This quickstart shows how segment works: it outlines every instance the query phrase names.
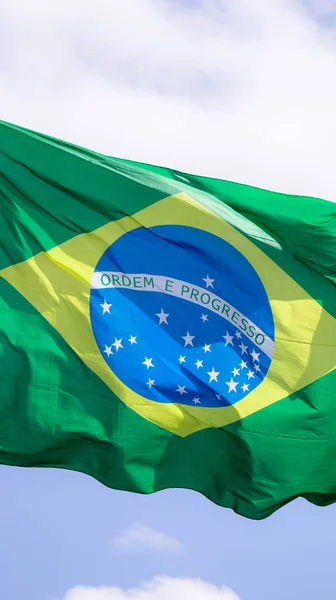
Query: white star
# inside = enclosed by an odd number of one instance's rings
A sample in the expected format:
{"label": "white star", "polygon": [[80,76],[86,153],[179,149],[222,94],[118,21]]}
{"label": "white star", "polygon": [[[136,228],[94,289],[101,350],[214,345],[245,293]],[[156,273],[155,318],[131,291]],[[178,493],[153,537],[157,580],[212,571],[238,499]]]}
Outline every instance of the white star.
{"label": "white star", "polygon": [[208,321],[208,315],[202,314],[201,319],[203,322],[203,323],[207,321]]}
{"label": "white star", "polygon": [[205,279],[204,277],[203,280],[206,284],[206,288],[210,287],[213,288],[214,288],[213,283],[216,280],[214,279],[210,279],[208,273]]}
{"label": "white star", "polygon": [[153,358],[149,358],[145,357],[145,360],[141,363],[147,367],[147,371],[150,367],[154,367],[154,366],[152,362]]}
{"label": "white star", "polygon": [[186,361],[186,356],[183,356],[181,354],[178,360],[180,364],[185,363]]}
{"label": "white star", "polygon": [[184,346],[186,347],[188,345],[193,346],[193,342],[192,340],[196,337],[190,335],[190,334],[188,330],[185,336],[181,336],[185,341],[185,342]]}
{"label": "white star", "polygon": [[111,345],[115,346],[117,352],[120,349],[118,348],[123,348],[123,346],[121,342],[122,342],[122,339],[117,340],[115,337],[115,342]]}
{"label": "white star", "polygon": [[181,395],[189,393],[185,390],[185,386],[179,386],[178,384],[178,389],[175,391],[177,392],[181,394]]}
{"label": "white star", "polygon": [[137,336],[135,336],[131,335],[129,340],[128,341],[132,344],[130,345],[137,344]]}
{"label": "white star", "polygon": [[162,307],[160,313],[156,313],[156,315],[159,319],[159,324],[160,326],[163,322],[164,323],[168,325],[167,317],[168,319],[169,315],[170,314],[165,313],[163,309]]}
{"label": "white star", "polygon": [[249,385],[244,383],[242,387],[241,385],[241,388],[244,392],[249,391]]}
{"label": "white star", "polygon": [[149,379],[147,383],[145,384],[149,386],[149,388],[152,388],[150,387],[155,386],[155,381],[150,379]]}
{"label": "white star", "polygon": [[239,369],[235,368],[234,369],[232,372],[233,376],[236,377],[234,376],[239,376],[240,373]]}
{"label": "white star", "polygon": [[242,336],[240,332],[238,330],[235,334],[235,336],[239,339],[241,339]]}
{"label": "white star", "polygon": [[229,331],[227,331],[225,336],[221,336],[225,339],[225,346],[227,346],[229,344],[234,345],[232,339],[233,341],[233,336],[230,336],[228,332]]}
{"label": "white star", "polygon": [[103,310],[103,314],[107,313],[106,312],[110,314],[110,309],[112,305],[113,304],[108,304],[104,298],[104,303],[99,305],[101,306]]}
{"label": "white star", "polygon": [[205,346],[201,348],[203,349],[205,353],[210,352],[211,352],[211,345],[205,344]]}
{"label": "white star", "polygon": [[247,355],[247,349],[248,347],[243,344],[243,341],[239,346],[240,350],[241,348],[241,353],[242,355],[246,353]]}
{"label": "white star", "polygon": [[197,367],[198,370],[201,367],[203,367],[203,360],[199,360],[199,359],[195,362],[195,366]]}
{"label": "white star", "polygon": [[220,394],[216,394],[216,398],[219,400],[221,400],[221,395]]}
{"label": "white star", "polygon": [[228,384],[229,390],[228,388],[229,394],[232,391],[237,392],[236,388],[238,384],[238,382],[236,382],[231,378],[230,382],[226,382],[227,386]]}
{"label": "white star", "polygon": [[250,354],[252,357],[253,362],[254,362],[258,361],[259,363],[259,359],[260,353],[256,353],[254,349],[253,350]]}
{"label": "white star", "polygon": [[247,374],[248,379],[254,378],[254,374],[250,369]]}
{"label": "white star", "polygon": [[200,399],[196,397],[193,399],[193,402],[196,404],[194,405],[198,404],[201,404]]}
{"label": "white star", "polygon": [[255,363],[254,368],[256,372],[260,372],[261,369],[260,368],[258,364],[256,364]]}
{"label": "white star", "polygon": [[213,380],[214,381],[218,382],[217,377],[220,373],[221,372],[216,372],[213,367],[211,372],[206,373],[209,375],[209,382],[210,384]]}
{"label": "white star", "polygon": [[108,347],[105,343],[105,350],[103,352],[107,354],[108,358],[112,353],[113,355],[112,348],[111,350],[112,346]]}
{"label": "white star", "polygon": [[239,365],[242,369],[247,368],[247,363],[242,360],[240,364]]}

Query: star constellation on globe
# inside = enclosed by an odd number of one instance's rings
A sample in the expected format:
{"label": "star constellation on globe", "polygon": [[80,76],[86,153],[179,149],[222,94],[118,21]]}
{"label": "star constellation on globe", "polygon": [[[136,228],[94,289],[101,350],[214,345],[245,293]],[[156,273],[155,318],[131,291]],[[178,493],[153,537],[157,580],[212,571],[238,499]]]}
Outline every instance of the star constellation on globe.
{"label": "star constellation on globe", "polygon": [[[171,402],[202,407],[220,407],[234,403],[246,396],[261,383],[271,363],[270,351],[266,349],[267,343],[272,344],[273,335],[273,321],[267,297],[259,278],[246,259],[224,241],[204,232],[198,231],[196,240],[193,228],[165,226],[158,237],[157,231],[140,229],[125,235],[109,248],[96,267],[96,283],[91,292],[91,323],[100,352],[111,369],[127,386],[146,398],[163,403]],[[155,248],[155,252],[148,253],[148,241]],[[255,323],[255,330],[247,328],[246,323]],[[240,279],[232,277],[233,265],[235,274],[239,271]],[[180,257],[186,252],[190,256],[183,262]],[[172,235],[178,238],[173,245],[171,239]],[[234,307],[235,312],[229,312],[228,306]],[[168,241],[161,233],[169,234]],[[184,248],[187,240],[190,247]]]}

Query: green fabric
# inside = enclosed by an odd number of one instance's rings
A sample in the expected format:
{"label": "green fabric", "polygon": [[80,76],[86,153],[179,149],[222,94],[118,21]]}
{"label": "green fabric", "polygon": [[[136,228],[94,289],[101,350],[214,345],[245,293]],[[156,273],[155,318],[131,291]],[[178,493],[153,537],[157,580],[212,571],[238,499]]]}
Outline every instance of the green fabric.
{"label": "green fabric", "polygon": [[[181,438],[150,423],[123,404],[79,358],[40,314],[9,284],[0,277],[0,365],[1,381],[0,404],[0,462],[9,465],[61,467],[86,472],[112,488],[147,493],[169,487],[184,487],[199,491],[215,502],[249,518],[264,518],[293,498],[301,496],[321,506],[336,500],[336,374],[335,370],[299,392],[225,428],[209,429]],[[173,193],[185,191],[202,202],[214,203],[212,208],[236,226],[277,263],[332,315],[336,318],[336,205],[320,199],[280,194],[224,181],[191,175],[163,168],[107,157],[0,121],[0,269],[30,258],[42,250],[48,250],[73,237],[135,212]]]}

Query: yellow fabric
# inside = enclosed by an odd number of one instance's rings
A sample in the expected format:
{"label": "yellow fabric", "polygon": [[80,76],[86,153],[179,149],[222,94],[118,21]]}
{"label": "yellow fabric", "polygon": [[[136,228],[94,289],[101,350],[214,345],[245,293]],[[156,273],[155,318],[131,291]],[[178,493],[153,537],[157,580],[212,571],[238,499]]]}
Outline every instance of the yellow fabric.
{"label": "yellow fabric", "polygon": [[[79,235],[47,252],[42,252],[30,259],[2,270],[0,274],[26,298],[63,337],[86,365],[95,372],[116,395],[132,409],[148,420],[180,436],[186,436],[196,431],[209,427],[221,427],[245,417],[269,405],[282,399],[320,378],[335,367],[333,352],[335,347],[336,331],[335,319],[320,306],[311,296],[268,257],[242,234],[209,210],[185,194],[179,194],[160,201],[131,216],[110,223],[92,232]],[[270,302],[275,325],[275,339],[273,359],[266,377],[257,388],[234,405],[220,408],[203,408],[170,403],[156,403],[137,394],[121,382],[112,372],[101,355],[92,332],[89,313],[90,283],[96,264],[106,249],[125,233],[140,226],[151,227],[163,224],[177,224],[202,229],[222,238],[233,246],[249,261],[260,277]]]}

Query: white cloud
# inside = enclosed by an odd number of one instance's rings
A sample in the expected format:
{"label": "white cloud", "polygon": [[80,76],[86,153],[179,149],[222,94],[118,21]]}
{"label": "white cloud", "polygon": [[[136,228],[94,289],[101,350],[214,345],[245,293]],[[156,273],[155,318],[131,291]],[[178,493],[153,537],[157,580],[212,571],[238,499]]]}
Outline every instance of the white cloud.
{"label": "white cloud", "polygon": [[235,593],[224,587],[219,588],[201,580],[184,578],[170,578],[165,576],[155,578],[150,582],[139,587],[126,590],[114,587],[101,587],[97,588],[81,587],[77,587],[67,592],[64,600],[177,600],[181,599],[186,600],[239,600]]}
{"label": "white cloud", "polygon": [[[182,7],[186,0],[125,0],[121,2],[78,0],[29,0],[2,0],[0,10],[0,113],[2,118],[61,137],[106,153],[165,165],[284,191],[336,198],[336,171],[334,167],[336,124],[334,116],[336,97],[336,29],[320,27],[304,4],[317,7],[323,4],[318,0],[200,0],[191,8]],[[329,14],[334,2],[323,0],[324,13]]]}
{"label": "white cloud", "polygon": [[120,533],[113,541],[113,546],[119,550],[121,549],[131,551],[140,551],[147,550],[165,552],[172,552],[174,553],[182,551],[183,547],[179,540],[162,532],[156,531],[151,528],[139,523],[135,523]]}

